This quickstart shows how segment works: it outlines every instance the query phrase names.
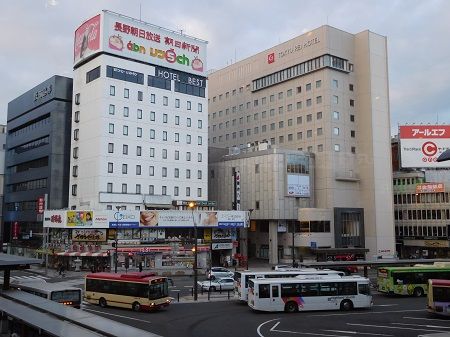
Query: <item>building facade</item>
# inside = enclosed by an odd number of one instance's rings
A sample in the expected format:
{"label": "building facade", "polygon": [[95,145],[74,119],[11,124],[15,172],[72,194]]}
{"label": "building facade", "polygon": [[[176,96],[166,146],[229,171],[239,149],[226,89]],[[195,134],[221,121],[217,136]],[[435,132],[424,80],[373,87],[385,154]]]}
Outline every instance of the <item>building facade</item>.
{"label": "building facade", "polygon": [[[209,79],[209,143],[211,147],[224,148],[255,146],[264,142],[279,148],[309,152],[315,155],[313,206],[308,210],[300,208],[298,221],[316,221],[319,216],[330,222],[335,238],[331,248],[358,247],[369,249],[369,255],[395,255],[391,174],[390,124],[386,38],[369,31],[364,31],[354,35],[329,26],[323,26],[314,30],[210,74]],[[251,218],[264,219],[263,213],[254,211]],[[271,262],[276,261],[276,254],[272,253]]]}
{"label": "building facade", "polygon": [[168,209],[181,200],[207,201],[207,129],[206,42],[108,11],[104,11],[80,25],[75,33],[74,68],[74,89],[69,206],[73,209],[111,210]]}
{"label": "building facade", "polygon": [[15,99],[8,104],[5,169],[4,196],[4,214],[3,241],[11,243],[12,253],[27,254],[27,248],[33,250],[42,246],[42,216],[44,205],[44,196],[47,195],[47,207],[58,209],[67,208],[68,202],[70,138],[72,95],[72,79],[59,76],[54,76]]}

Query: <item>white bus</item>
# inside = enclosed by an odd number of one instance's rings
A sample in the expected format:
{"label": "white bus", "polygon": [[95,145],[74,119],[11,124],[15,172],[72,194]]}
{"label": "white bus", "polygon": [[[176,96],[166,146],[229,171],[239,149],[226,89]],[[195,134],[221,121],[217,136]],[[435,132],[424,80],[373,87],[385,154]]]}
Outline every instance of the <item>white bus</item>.
{"label": "white bus", "polygon": [[342,276],[346,273],[339,271],[328,269],[305,268],[303,269],[294,269],[263,271],[252,271],[248,270],[239,272],[237,270],[234,275],[235,297],[241,301],[248,302],[248,284],[249,280],[253,279],[266,278],[277,278],[294,277],[300,275],[331,275]]}
{"label": "white bus", "polygon": [[281,311],[290,312],[317,310],[342,310],[346,311],[356,308],[370,308],[373,304],[370,292],[369,279],[359,276],[339,276],[335,278],[328,276],[323,277],[305,276],[299,276],[292,278],[264,279],[254,279],[249,281],[248,304],[253,310],[268,311]]}

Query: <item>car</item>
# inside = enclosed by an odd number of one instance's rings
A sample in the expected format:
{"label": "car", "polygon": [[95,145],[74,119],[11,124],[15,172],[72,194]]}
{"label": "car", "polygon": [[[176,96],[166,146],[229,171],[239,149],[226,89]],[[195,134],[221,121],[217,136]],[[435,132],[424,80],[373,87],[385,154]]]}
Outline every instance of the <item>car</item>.
{"label": "car", "polygon": [[212,267],[210,271],[209,269],[207,272],[207,278],[210,279],[217,279],[226,277],[233,278],[234,274],[234,272],[230,270],[223,267]]}
{"label": "car", "polygon": [[206,291],[219,291],[230,290],[234,290],[234,279],[231,277],[226,277],[222,278],[213,280],[199,281],[197,283],[200,288]]}

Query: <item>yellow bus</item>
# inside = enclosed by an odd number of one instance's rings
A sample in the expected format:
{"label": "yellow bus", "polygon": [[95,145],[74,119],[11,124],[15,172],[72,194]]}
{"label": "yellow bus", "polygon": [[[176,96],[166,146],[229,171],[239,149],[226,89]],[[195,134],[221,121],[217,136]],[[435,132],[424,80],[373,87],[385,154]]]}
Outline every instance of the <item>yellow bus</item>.
{"label": "yellow bus", "polygon": [[132,272],[126,274],[101,272],[103,273],[97,273],[87,274],[85,278],[85,285],[84,300],[89,303],[100,305],[102,307],[113,306],[132,309],[135,311],[139,311],[143,310],[150,311],[156,310],[169,305],[172,299],[168,294],[168,278],[156,276],[154,273]]}

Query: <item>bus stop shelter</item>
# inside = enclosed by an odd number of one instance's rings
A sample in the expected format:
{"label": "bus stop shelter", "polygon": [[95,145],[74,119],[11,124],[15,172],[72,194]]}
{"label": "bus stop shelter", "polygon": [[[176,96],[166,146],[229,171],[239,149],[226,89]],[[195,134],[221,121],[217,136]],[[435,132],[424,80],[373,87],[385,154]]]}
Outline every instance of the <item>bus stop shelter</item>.
{"label": "bus stop shelter", "polygon": [[10,285],[10,280],[11,270],[18,270],[29,269],[31,264],[42,264],[42,259],[29,258],[13,255],[8,254],[0,253],[0,271],[3,271],[3,284],[2,289],[5,290],[9,289]]}

